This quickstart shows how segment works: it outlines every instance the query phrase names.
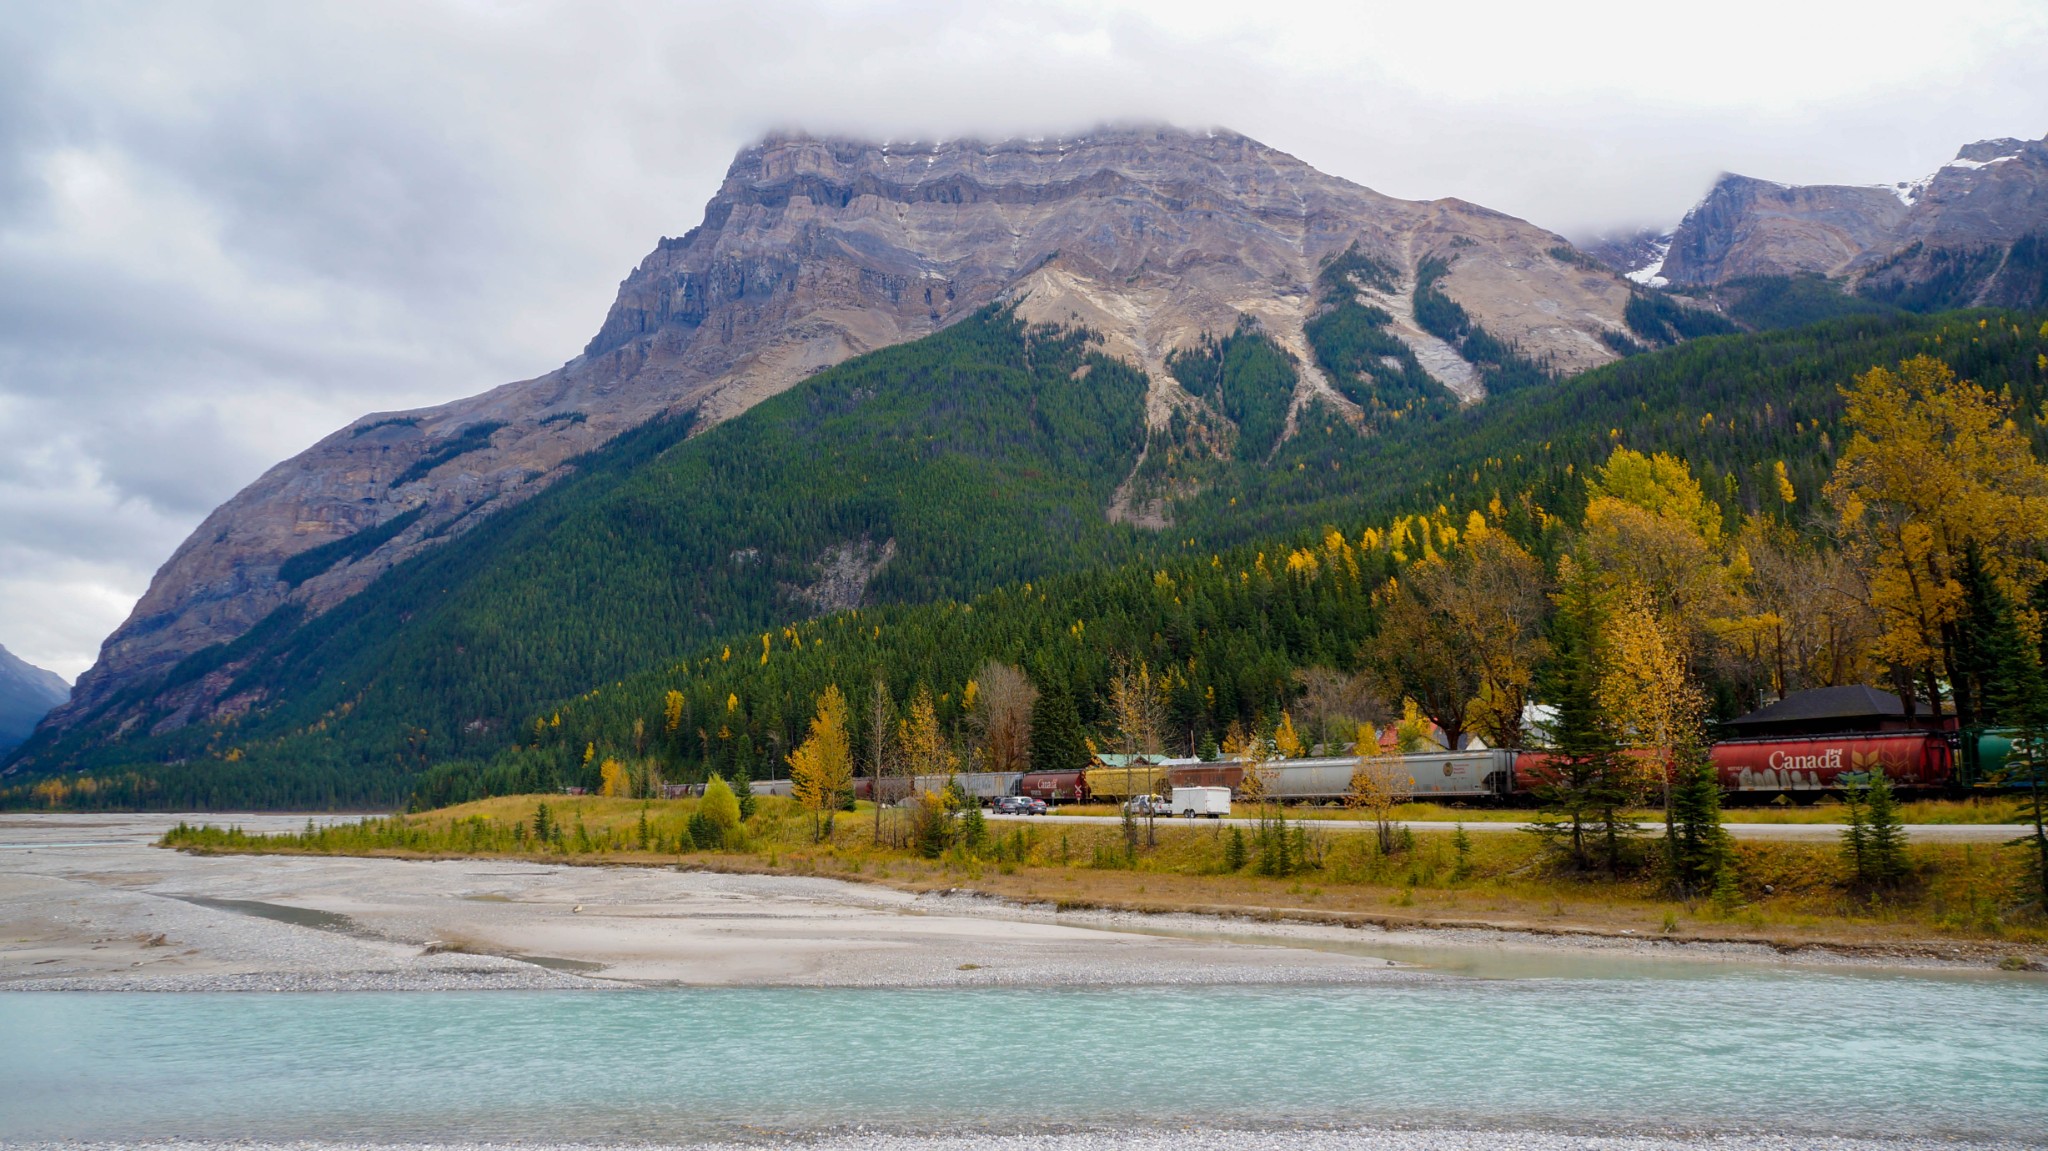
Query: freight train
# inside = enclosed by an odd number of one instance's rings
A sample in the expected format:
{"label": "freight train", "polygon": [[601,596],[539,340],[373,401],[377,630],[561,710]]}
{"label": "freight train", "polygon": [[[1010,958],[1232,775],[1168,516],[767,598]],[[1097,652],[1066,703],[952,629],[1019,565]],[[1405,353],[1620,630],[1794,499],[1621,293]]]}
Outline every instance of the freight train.
{"label": "freight train", "polygon": [[[1896,731],[1722,741],[1711,747],[1711,762],[1731,798],[1766,800],[1782,795],[1796,799],[1841,790],[1880,767],[1896,788],[1918,792],[1958,790],[1993,779],[2012,747],[2009,732],[1976,733],[1977,767],[1965,772],[1950,734],[1932,731]],[[1169,759],[1155,765],[1093,768],[1085,771],[963,774],[957,777],[968,793],[988,802],[1001,795],[1018,794],[1054,803],[1117,802],[1139,794],[1158,794],[1171,787],[1221,786],[1240,791],[1245,768],[1237,762]],[[1416,800],[1489,801],[1526,800],[1555,776],[1557,752],[1495,750],[1414,753],[1404,756]],[[1329,803],[1348,797],[1356,760],[1349,756],[1276,761],[1266,766],[1267,793],[1284,802]]]}

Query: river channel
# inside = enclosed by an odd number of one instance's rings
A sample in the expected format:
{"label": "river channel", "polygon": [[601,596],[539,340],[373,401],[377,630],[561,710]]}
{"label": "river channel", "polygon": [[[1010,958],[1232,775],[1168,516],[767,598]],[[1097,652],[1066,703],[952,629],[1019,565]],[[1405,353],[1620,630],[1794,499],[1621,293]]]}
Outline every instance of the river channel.
{"label": "river channel", "polygon": [[280,994],[24,993],[0,997],[0,1141],[173,1138],[665,1142],[839,1129],[1032,1129],[1083,1126],[1390,1124],[1530,1129],[1766,1132],[2040,1142],[2048,1109],[2048,984],[2038,979],[1796,971],[1731,965],[1656,976],[1487,978],[1455,976],[1360,986],[1178,987],[948,990],[748,989]]}

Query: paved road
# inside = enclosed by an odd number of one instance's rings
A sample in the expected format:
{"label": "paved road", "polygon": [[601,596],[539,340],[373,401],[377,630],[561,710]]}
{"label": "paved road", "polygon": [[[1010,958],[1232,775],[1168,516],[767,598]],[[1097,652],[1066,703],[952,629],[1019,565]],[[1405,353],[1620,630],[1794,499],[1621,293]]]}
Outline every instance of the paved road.
{"label": "paved road", "polygon": [[[2032,833],[2030,826],[2011,824],[1937,824],[1904,826],[1910,840],[1928,842],[2000,843]],[[1757,823],[1728,822],[1723,825],[1736,838],[1796,842],[1837,842],[1845,827],[1835,824]],[[1042,817],[991,814],[990,820],[1066,823],[1120,824],[1119,816],[1065,815]],[[1373,824],[1366,820],[1332,820],[1312,819],[1298,821],[1330,832],[1352,832],[1372,829]],[[1531,826],[1527,821],[1477,821],[1465,824],[1467,832],[1519,831]],[[1256,820],[1243,818],[1216,820],[1162,820],[1163,825],[1226,826],[1255,827]],[[1436,821],[1396,821],[1415,830],[1449,831],[1453,824]],[[1653,829],[1662,825],[1653,819],[1643,825]]]}

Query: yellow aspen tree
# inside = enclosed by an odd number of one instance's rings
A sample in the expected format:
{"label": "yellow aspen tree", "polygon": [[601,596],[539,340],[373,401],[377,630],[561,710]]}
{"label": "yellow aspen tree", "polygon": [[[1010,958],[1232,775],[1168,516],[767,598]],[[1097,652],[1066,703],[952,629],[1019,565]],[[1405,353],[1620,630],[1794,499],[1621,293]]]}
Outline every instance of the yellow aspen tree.
{"label": "yellow aspen tree", "polygon": [[1369,812],[1375,822],[1379,849],[1382,855],[1391,855],[1395,847],[1392,819],[1393,810],[1412,797],[1415,781],[1402,755],[1383,752],[1378,743],[1377,735],[1370,724],[1362,724],[1359,729],[1355,764],[1346,801],[1349,806]]}
{"label": "yellow aspen tree", "polygon": [[683,718],[686,699],[681,691],[672,689],[667,692],[664,701],[664,729],[666,734],[673,736],[680,728]]}
{"label": "yellow aspen tree", "polygon": [[1683,460],[1660,453],[1649,457],[1620,447],[1588,482],[1588,505],[1577,560],[1603,590],[1615,591],[1634,583],[1651,593],[1661,614],[1684,625],[1690,644],[1706,639],[1719,622],[1744,615],[1740,574],[1726,562],[1721,506],[1707,497]]}
{"label": "yellow aspen tree", "polygon": [[607,757],[600,765],[601,783],[601,794],[606,797],[627,797],[630,793],[631,787],[630,776],[625,766],[615,759]]}
{"label": "yellow aspen tree", "polygon": [[1281,758],[1290,759],[1302,758],[1306,753],[1306,749],[1296,732],[1289,713],[1283,710],[1279,724],[1275,728],[1273,735],[1273,743]]}
{"label": "yellow aspen tree", "polygon": [[959,761],[945,738],[937,718],[934,698],[928,686],[920,685],[913,697],[908,714],[899,724],[898,747],[905,769],[914,777],[932,777],[952,774]]}
{"label": "yellow aspen tree", "polygon": [[1272,783],[1269,767],[1275,755],[1270,741],[1260,732],[1247,732],[1234,720],[1226,734],[1223,750],[1227,757],[1238,764],[1243,772],[1237,790],[1238,798],[1246,802],[1258,803],[1263,807],[1271,797]]}
{"label": "yellow aspen tree", "polygon": [[1158,752],[1165,721],[1165,699],[1144,660],[1133,662],[1120,656],[1110,682],[1110,710],[1120,738],[1121,751],[1128,756]]}
{"label": "yellow aspen tree", "polygon": [[1899,672],[1920,676],[1939,710],[1939,682],[1949,679],[1953,629],[1965,599],[1958,573],[1964,554],[1975,546],[1989,575],[2013,593],[2041,577],[2040,545],[2048,536],[2048,468],[2035,457],[2006,400],[1970,382],[1957,380],[1947,364],[1925,355],[1901,362],[1896,371],[1875,367],[1843,389],[1850,436],[1825,492],[1836,510],[1847,548],[1868,571],[1871,601],[1881,621],[1875,654]]}
{"label": "yellow aspen tree", "polygon": [[827,814],[836,809],[852,784],[852,760],[846,700],[837,685],[829,685],[820,696],[806,739],[788,755],[792,796],[802,808],[813,814],[813,842],[822,838]]}
{"label": "yellow aspen tree", "polygon": [[1624,745],[1651,754],[1632,775],[1632,789],[1641,794],[1660,788],[1668,810],[1674,765],[1679,754],[1698,743],[1698,733],[1705,714],[1705,700],[1687,672],[1687,656],[1681,634],[1659,618],[1647,593],[1638,587],[1627,592],[1607,617],[1600,645],[1601,658],[1595,698],[1622,734]]}

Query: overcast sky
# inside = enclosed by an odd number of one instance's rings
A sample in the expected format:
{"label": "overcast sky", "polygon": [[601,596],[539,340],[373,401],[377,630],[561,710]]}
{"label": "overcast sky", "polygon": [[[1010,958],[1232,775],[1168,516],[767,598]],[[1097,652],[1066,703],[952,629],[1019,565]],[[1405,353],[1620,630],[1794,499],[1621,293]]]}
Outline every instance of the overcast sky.
{"label": "overcast sky", "polygon": [[0,13],[0,645],[71,677],[87,667],[159,565],[209,510],[274,463],[363,412],[440,402],[558,366],[596,330],[617,283],[656,241],[694,226],[735,150],[780,126],[902,137],[1040,135],[1134,117],[1240,130],[1334,173],[1402,197],[1461,196],[1579,237],[1612,227],[1673,222],[1723,168],[1786,181],[1876,183],[1923,176],[1972,139],[2048,134],[2048,5],[2038,0],[1712,3],[1098,3],[484,3],[480,0],[125,4],[13,0]]}

